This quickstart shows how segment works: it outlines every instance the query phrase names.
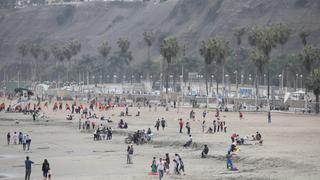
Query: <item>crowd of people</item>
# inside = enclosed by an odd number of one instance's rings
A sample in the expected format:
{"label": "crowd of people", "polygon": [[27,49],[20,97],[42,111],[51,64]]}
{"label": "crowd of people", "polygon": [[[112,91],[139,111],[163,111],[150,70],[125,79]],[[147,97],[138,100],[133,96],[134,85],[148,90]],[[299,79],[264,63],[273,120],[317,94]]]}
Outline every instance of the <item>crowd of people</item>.
{"label": "crowd of people", "polygon": [[162,180],[165,174],[168,175],[172,174],[177,175],[185,175],[185,168],[184,163],[180,155],[179,154],[175,154],[175,156],[173,160],[171,162],[170,159],[169,153],[166,153],[164,158],[159,158],[159,161],[156,160],[156,156],[155,158],[154,156],[151,165],[151,172],[148,174],[155,175],[159,175],[159,179]]}
{"label": "crowd of people", "polygon": [[[74,120],[74,114],[80,114],[79,123],[79,130],[88,131],[93,130],[93,141],[108,140],[112,140],[113,129],[105,124],[100,124],[98,120],[108,123],[112,123],[111,118],[105,119],[103,115],[99,118],[94,111],[104,111],[113,108],[114,106],[111,107],[111,103],[105,104],[97,102],[91,102],[88,107],[81,103],[74,102],[70,107],[68,103],[56,102],[53,105],[53,111],[62,111],[64,110],[70,113],[67,117],[67,120]],[[191,128],[191,124],[195,127],[197,124],[201,126],[202,133],[227,133],[227,128],[226,121],[221,120],[220,113],[221,111],[217,108],[214,116],[210,116],[209,111],[204,110],[202,114],[202,123],[197,120],[195,111],[192,109],[186,122],[181,118],[178,119],[178,132],[182,134],[186,132],[188,139],[182,146],[186,148],[191,146],[193,142],[193,138],[191,134],[191,129],[196,132],[197,128]],[[151,165],[151,173],[159,175],[159,179],[163,179],[164,175],[174,174],[177,175],[185,174],[183,161],[179,154],[176,154],[172,161],[170,161],[170,157],[168,153],[157,161],[156,157],[153,158]],[[241,150],[236,146],[246,144],[250,141],[255,141],[256,144],[262,145],[263,141],[261,134],[257,131],[255,135],[241,137],[235,133],[231,135],[231,139],[232,143],[228,149],[226,156],[227,169],[232,170],[237,170],[233,163],[232,158]],[[150,141],[153,135],[150,128],[146,130],[138,130],[129,136],[133,144],[129,143],[127,150],[127,164],[133,164],[133,156],[134,152],[133,145],[134,144],[139,145],[144,143]],[[19,144],[23,145],[23,151],[30,151],[31,138],[28,134],[24,134],[21,132],[7,132],[7,144]],[[167,126],[167,121],[163,117],[157,119],[154,126],[157,132],[161,129],[164,131]],[[45,158],[42,168],[44,179],[50,179],[51,177],[50,169],[48,161]],[[32,161],[27,157],[25,162],[26,170],[26,179],[30,179]],[[122,119],[114,126],[120,129],[128,129],[128,124]],[[207,158],[209,153],[209,146],[205,144],[201,153],[201,158]],[[34,111],[38,111],[43,108],[48,109],[48,103],[46,102],[41,108],[41,104],[34,105]],[[120,116],[130,116],[129,111],[129,106],[125,104],[125,112]],[[138,106],[136,118],[141,118],[141,108]],[[206,131],[207,125],[207,119],[213,119],[212,124]],[[239,117],[241,121],[243,118],[243,113],[239,111]],[[0,104],[0,111],[5,109],[5,105]],[[152,105],[148,104],[150,113]]]}
{"label": "crowd of people", "polygon": [[17,145],[22,145],[22,147],[24,151],[28,151],[30,150],[31,142],[31,138],[28,134],[24,134],[21,132],[17,133],[19,132],[14,132],[12,133],[8,132],[7,135],[7,144],[10,145],[10,144]]}

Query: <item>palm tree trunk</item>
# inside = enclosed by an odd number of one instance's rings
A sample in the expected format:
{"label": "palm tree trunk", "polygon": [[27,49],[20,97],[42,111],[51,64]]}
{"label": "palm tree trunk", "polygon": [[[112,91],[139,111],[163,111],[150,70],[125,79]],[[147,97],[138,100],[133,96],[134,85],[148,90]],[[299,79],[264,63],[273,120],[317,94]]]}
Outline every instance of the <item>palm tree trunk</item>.
{"label": "palm tree trunk", "polygon": [[206,68],[205,78],[206,80],[206,94],[208,97],[208,92],[209,94],[208,89],[208,65],[207,63]]}
{"label": "palm tree trunk", "polygon": [[[167,63],[167,67],[166,78],[166,94],[168,94],[169,78],[169,73],[170,65],[171,64]],[[167,61],[170,62],[170,61],[171,60]]]}
{"label": "palm tree trunk", "polygon": [[260,73],[257,67],[256,71],[255,84],[256,91],[255,100],[255,106],[257,109],[258,103],[259,89],[259,76],[260,78],[259,73]]}
{"label": "palm tree trunk", "polygon": [[218,109],[219,103],[219,95],[218,91],[219,87],[219,68],[217,68],[217,69],[216,73],[217,71],[216,76],[216,95],[217,107]]}
{"label": "palm tree trunk", "polygon": [[207,63],[206,68],[205,78],[206,80],[206,108],[208,108],[208,96],[209,92],[208,91],[208,65]]}
{"label": "palm tree trunk", "polygon": [[224,78],[225,74],[224,64],[222,64],[222,79],[223,93],[222,91],[223,95],[223,104],[225,107],[226,103],[225,105],[226,101],[225,103],[226,98],[226,94],[225,81],[225,76]]}
{"label": "palm tree trunk", "polygon": [[148,62],[147,67],[148,65],[147,74],[147,82],[150,82],[150,77],[151,67],[151,63],[150,50],[150,46],[148,46],[147,53],[147,57],[148,55],[147,59],[148,57],[147,64]]}
{"label": "palm tree trunk", "polygon": [[320,94],[315,94],[316,98],[316,102],[315,107],[316,109],[315,110],[316,114],[319,114],[319,96]]}
{"label": "palm tree trunk", "polygon": [[171,62],[171,59],[168,59],[167,67],[166,80],[166,109],[168,112],[168,89],[169,81],[169,77],[170,63],[168,62]]}

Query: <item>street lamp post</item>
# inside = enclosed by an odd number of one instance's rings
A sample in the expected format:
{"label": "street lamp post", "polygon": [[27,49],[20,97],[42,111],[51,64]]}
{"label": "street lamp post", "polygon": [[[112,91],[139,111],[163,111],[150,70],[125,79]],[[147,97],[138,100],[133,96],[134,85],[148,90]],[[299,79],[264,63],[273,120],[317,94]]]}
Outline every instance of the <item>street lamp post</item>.
{"label": "street lamp post", "polygon": [[234,73],[236,78],[236,98],[238,98],[238,73],[237,69]]}
{"label": "street lamp post", "polygon": [[131,78],[131,84],[133,84],[134,79],[134,75],[132,75]]}
{"label": "street lamp post", "polygon": [[[171,88],[171,92],[173,92],[174,87],[173,89],[173,75],[168,76],[170,77],[169,80],[170,81],[172,82],[171,86],[170,90]],[[170,82],[169,85],[170,87]]]}
{"label": "street lamp post", "polygon": [[244,76],[245,75],[241,74],[241,83],[243,86],[244,82]]}
{"label": "street lamp post", "polygon": [[295,91],[297,91],[298,87],[297,80],[298,82],[298,76],[300,75],[296,74],[295,79]]}
{"label": "street lamp post", "polygon": [[229,81],[229,75],[227,74],[225,74],[226,84],[227,84],[227,88],[225,88],[225,94],[224,95],[226,100],[225,104],[227,107],[228,101],[228,95],[230,90]]}
{"label": "street lamp post", "polygon": [[302,78],[303,80],[303,75],[301,73],[300,78],[300,83],[301,91],[303,89],[303,85]]}
{"label": "street lamp post", "polygon": [[212,98],[213,98],[213,83],[214,75],[211,75],[211,83],[210,90]]}
{"label": "street lamp post", "polygon": [[280,74],[278,75],[279,79],[279,97],[282,93],[282,84],[281,86],[282,80],[282,74]]}

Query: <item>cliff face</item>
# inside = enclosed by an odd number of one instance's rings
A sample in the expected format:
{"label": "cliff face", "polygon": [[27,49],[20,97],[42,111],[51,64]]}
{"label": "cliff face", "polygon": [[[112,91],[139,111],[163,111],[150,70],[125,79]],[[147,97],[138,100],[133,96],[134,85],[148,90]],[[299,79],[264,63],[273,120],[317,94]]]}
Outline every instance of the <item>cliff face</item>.
{"label": "cliff face", "polygon": [[97,52],[96,48],[103,40],[107,40],[113,45],[113,51],[116,47],[116,42],[119,37],[127,37],[131,42],[131,49],[136,63],[145,60],[146,48],[142,34],[145,31],[150,30],[154,31],[157,37],[152,49],[153,60],[159,59],[159,42],[167,36],[176,36],[181,43],[187,44],[189,54],[198,55],[198,49],[201,41],[212,35],[224,35],[233,45],[235,40],[232,35],[232,29],[239,26],[251,26],[255,24],[267,25],[265,24],[283,23],[288,24],[291,29],[293,29],[291,37],[285,49],[291,52],[301,51],[301,44],[298,36],[299,32],[306,30],[312,33],[308,39],[310,44],[318,45],[320,41],[320,1],[310,0],[200,0],[169,0],[163,3],[157,4],[153,2],[113,2],[87,3],[76,5],[45,6],[11,10],[0,10],[0,59],[1,65],[20,59],[16,46],[21,41],[26,41],[42,43],[51,43],[68,40],[74,38],[81,40],[82,44],[82,54],[90,53],[95,55]]}

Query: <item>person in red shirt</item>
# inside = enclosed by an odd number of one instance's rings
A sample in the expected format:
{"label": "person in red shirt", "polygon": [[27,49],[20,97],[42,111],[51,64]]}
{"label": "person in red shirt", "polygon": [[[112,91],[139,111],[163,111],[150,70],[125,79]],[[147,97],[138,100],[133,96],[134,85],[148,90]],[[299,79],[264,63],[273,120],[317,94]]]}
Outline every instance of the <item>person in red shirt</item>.
{"label": "person in red shirt", "polygon": [[182,133],[183,125],[184,124],[182,118],[180,118],[179,121],[179,125],[180,129],[179,133]]}
{"label": "person in red shirt", "polygon": [[243,114],[240,110],[239,113],[239,117],[241,121],[243,118]]}

